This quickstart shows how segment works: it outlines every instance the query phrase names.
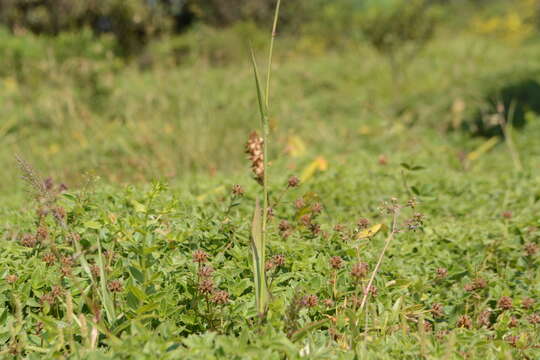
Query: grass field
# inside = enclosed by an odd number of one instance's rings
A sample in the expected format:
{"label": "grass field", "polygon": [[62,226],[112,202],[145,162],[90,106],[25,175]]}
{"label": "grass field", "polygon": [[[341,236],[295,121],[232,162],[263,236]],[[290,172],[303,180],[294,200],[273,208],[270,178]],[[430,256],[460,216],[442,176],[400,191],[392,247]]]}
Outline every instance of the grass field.
{"label": "grass field", "polygon": [[[420,359],[535,359],[540,357],[540,114],[535,101],[540,73],[538,34],[520,42],[444,26],[430,43],[393,74],[386,58],[363,43],[343,48],[319,47],[317,39],[277,39],[271,86],[268,185],[270,207],[263,263],[270,294],[266,313],[257,313],[252,244],[255,201],[262,198],[262,188],[251,176],[244,146],[251,131],[260,129],[257,99],[248,52],[238,56],[243,31],[219,34],[233,45],[231,52],[218,53],[219,65],[213,55],[178,67],[164,60],[146,69],[106,59],[107,43],[87,42],[96,47],[64,58],[56,42],[47,57],[39,57],[45,40],[38,38],[8,39],[3,61],[8,65],[10,51],[23,45],[37,52],[24,53],[22,67],[15,73],[1,73],[0,160],[4,166],[0,179],[0,358],[129,359]],[[259,69],[265,69],[265,43],[254,33]],[[60,39],[72,49],[89,35]]]}

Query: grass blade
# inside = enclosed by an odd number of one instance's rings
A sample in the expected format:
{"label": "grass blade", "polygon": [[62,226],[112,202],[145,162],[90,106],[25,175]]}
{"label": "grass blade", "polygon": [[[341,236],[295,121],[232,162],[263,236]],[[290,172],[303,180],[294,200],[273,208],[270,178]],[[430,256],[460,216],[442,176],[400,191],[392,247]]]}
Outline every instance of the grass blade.
{"label": "grass blade", "polygon": [[105,271],[105,265],[103,259],[100,239],[98,236],[97,240],[98,250],[98,264],[100,271],[100,293],[102,302],[104,306],[108,321],[111,326],[116,319],[114,306],[107,288],[107,281]]}
{"label": "grass blade", "polygon": [[268,294],[266,282],[263,252],[264,245],[262,237],[262,218],[261,209],[257,198],[254,212],[252,226],[251,245],[251,249],[253,260],[254,284],[255,284],[256,300],[257,309],[260,315],[264,314],[266,310],[268,299]]}

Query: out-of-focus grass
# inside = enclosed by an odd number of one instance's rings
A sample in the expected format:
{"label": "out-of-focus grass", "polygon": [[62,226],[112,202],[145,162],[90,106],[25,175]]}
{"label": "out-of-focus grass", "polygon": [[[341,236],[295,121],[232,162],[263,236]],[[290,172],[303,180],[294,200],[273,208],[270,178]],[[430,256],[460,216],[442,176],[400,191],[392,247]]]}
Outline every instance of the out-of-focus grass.
{"label": "out-of-focus grass", "polygon": [[[0,193],[12,192],[18,186],[17,171],[12,160],[14,153],[20,153],[43,172],[71,185],[81,185],[89,172],[111,181],[145,181],[152,178],[179,178],[195,172],[212,173],[239,169],[244,163],[241,149],[247,134],[256,124],[257,110],[249,64],[236,60],[218,65],[203,60],[178,66],[164,60],[141,72],[137,63],[126,67],[113,58],[109,60],[105,41],[90,49],[76,51],[68,56],[25,54],[21,61],[34,55],[34,60],[12,74],[4,74],[1,79],[0,134],[0,159],[5,169],[0,176]],[[435,136],[443,136],[453,118],[452,105],[457,99],[465,104],[463,117],[466,122],[476,110],[485,104],[487,94],[517,79],[539,79],[540,47],[534,40],[518,46],[495,39],[442,29],[434,40],[402,69],[404,75],[397,81],[391,77],[387,61],[366,45],[351,42],[348,49],[321,52],[297,51],[295,45],[316,49],[316,43],[283,39],[276,48],[278,71],[273,80],[275,89],[272,125],[281,148],[286,149],[291,136],[298,136],[313,151],[338,154],[360,147],[384,148],[385,135],[402,131],[405,137],[410,126],[431,128]],[[236,41],[248,33],[235,30]],[[69,44],[76,41],[68,36],[60,41]],[[84,51],[95,54],[96,59],[89,58]],[[34,48],[43,40],[33,39]]]}

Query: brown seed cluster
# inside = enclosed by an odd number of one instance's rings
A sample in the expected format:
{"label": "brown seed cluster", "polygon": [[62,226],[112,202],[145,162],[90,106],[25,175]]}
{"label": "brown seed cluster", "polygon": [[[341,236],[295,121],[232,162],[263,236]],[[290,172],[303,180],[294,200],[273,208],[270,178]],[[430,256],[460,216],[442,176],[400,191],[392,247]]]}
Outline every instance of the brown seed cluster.
{"label": "brown seed cluster", "polygon": [[522,301],[522,307],[525,309],[531,309],[535,302],[535,300],[529,297],[525,297]]}
{"label": "brown seed cluster", "polygon": [[34,248],[36,246],[37,242],[37,240],[35,236],[31,234],[27,233],[28,234],[24,234],[21,239],[21,244],[26,247],[30,248]]}
{"label": "brown seed cluster", "polygon": [[53,253],[49,252],[43,255],[42,260],[49,266],[53,265],[56,261],[57,260],[55,255]]}
{"label": "brown seed cluster", "polygon": [[473,282],[465,285],[464,288],[465,290],[469,292],[486,288],[487,286],[488,285],[486,280],[482,278],[476,278]]}
{"label": "brown seed cluster", "polygon": [[491,319],[490,321],[491,314],[491,310],[487,309],[479,313],[477,320],[477,323],[479,327],[484,327],[489,328],[491,325]]}
{"label": "brown seed cluster", "polygon": [[198,272],[199,277],[204,278],[210,278],[214,272],[214,271],[213,267],[209,265],[205,265],[200,268]]}
{"label": "brown seed cluster", "polygon": [[538,253],[539,250],[539,246],[536,244],[532,242],[528,242],[530,243],[525,244],[524,249],[527,256],[533,256]]}
{"label": "brown seed cluster", "polygon": [[123,290],[123,286],[120,280],[113,280],[109,282],[107,286],[110,292],[122,292]]}
{"label": "brown seed cluster", "polygon": [[281,254],[274,255],[271,259],[266,262],[265,267],[267,271],[271,270],[272,269],[284,266],[285,262],[285,256]]}
{"label": "brown seed cluster", "polygon": [[286,220],[281,220],[278,226],[280,234],[284,239],[288,238],[292,232],[292,227],[288,221]]}
{"label": "brown seed cluster", "polygon": [[370,222],[367,218],[360,218],[357,223],[357,225],[360,230],[365,229],[369,226]]}
{"label": "brown seed cluster", "polygon": [[215,292],[212,298],[212,302],[219,305],[223,305],[228,303],[229,301],[229,293],[223,290],[218,290],[220,291]]}
{"label": "brown seed cluster", "polygon": [[201,250],[197,250],[193,253],[192,258],[193,256],[193,261],[200,264],[207,262],[208,258],[208,254],[205,252]]}
{"label": "brown seed cluster", "polygon": [[472,327],[472,321],[468,315],[463,315],[459,317],[457,324],[458,327],[466,328],[467,329],[471,329]]}
{"label": "brown seed cluster", "polygon": [[248,140],[246,144],[245,149],[251,163],[251,168],[255,179],[258,183],[262,185],[264,180],[264,156],[263,147],[264,141],[262,137],[261,138],[255,130],[249,136]]}
{"label": "brown seed cluster", "polygon": [[371,296],[376,297],[378,293],[378,288],[373,285],[369,286],[366,286],[363,291],[365,295],[366,293],[369,294]]}
{"label": "brown seed cluster", "polygon": [[200,292],[205,295],[209,295],[213,293],[214,289],[214,285],[212,280],[210,279],[203,279],[199,284],[198,288],[199,292]]}
{"label": "brown seed cluster", "polygon": [[512,309],[513,303],[512,305],[512,300],[510,297],[506,296],[502,296],[499,300],[498,303],[498,307],[503,310],[508,310]]}
{"label": "brown seed cluster", "polygon": [[312,308],[318,305],[318,297],[315,295],[311,294],[303,297],[302,297],[301,301],[301,305],[308,308]]}
{"label": "brown seed cluster", "polygon": [[242,186],[238,184],[234,184],[232,188],[232,194],[237,197],[239,197],[243,196],[245,192]]}
{"label": "brown seed cluster", "polygon": [[332,268],[336,270],[340,269],[343,265],[343,259],[339,256],[334,256],[330,258],[330,265]]}
{"label": "brown seed cluster", "polygon": [[351,276],[357,279],[359,279],[363,278],[367,275],[369,267],[368,263],[363,262],[359,262],[359,263],[354,264],[351,270]]}
{"label": "brown seed cluster", "polygon": [[331,299],[325,299],[323,302],[323,303],[326,307],[330,308],[334,306],[334,301]]}
{"label": "brown seed cluster", "polygon": [[441,268],[437,268],[436,272],[437,276],[437,278],[442,279],[446,278],[448,274],[448,270],[445,268],[439,267]]}
{"label": "brown seed cluster", "polygon": [[100,277],[100,269],[98,265],[95,264],[91,266],[90,270],[93,276],[96,278]]}
{"label": "brown seed cluster", "polygon": [[528,317],[528,322],[531,324],[535,325],[540,324],[540,314],[534,313]]}
{"label": "brown seed cluster", "polygon": [[15,283],[18,279],[18,276],[14,274],[9,274],[7,275],[6,275],[5,279],[7,283],[11,284]]}
{"label": "brown seed cluster", "polygon": [[444,310],[443,305],[439,303],[436,303],[432,305],[431,311],[433,315],[434,318],[440,318],[444,317],[445,314]]}
{"label": "brown seed cluster", "polygon": [[290,176],[288,180],[288,187],[293,188],[298,187],[300,183],[300,179],[299,178],[295,176]]}

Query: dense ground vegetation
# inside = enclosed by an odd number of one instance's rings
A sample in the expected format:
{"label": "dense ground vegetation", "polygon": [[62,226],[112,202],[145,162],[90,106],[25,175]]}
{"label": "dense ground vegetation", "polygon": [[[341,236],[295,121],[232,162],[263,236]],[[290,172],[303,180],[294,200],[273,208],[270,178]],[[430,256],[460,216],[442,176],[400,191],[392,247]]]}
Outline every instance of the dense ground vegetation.
{"label": "dense ground vegetation", "polygon": [[[536,1],[474,3],[455,1],[414,2],[418,8],[404,15],[397,1],[380,2],[393,5],[352,11],[346,1],[320,7],[318,13],[298,21],[292,14],[299,10],[285,5],[275,53],[271,95],[268,233],[265,264],[271,296],[264,320],[257,313],[250,242],[255,201],[261,197],[261,186],[250,176],[244,147],[250,133],[259,128],[257,97],[246,42],[250,42],[263,69],[273,2],[258,1],[234,14],[207,5],[221,2],[178,2],[191,12],[189,25],[180,30],[156,30],[127,54],[115,31],[97,36],[94,28],[76,21],[61,23],[48,35],[28,22],[50,20],[37,0],[24,9],[40,11],[41,17],[18,11],[10,14],[11,28],[0,29],[0,160],[5,167],[0,177],[0,348],[1,358],[133,358],[268,359],[321,358],[534,359],[540,357],[540,150],[537,140],[540,136],[540,42],[535,23]],[[255,172],[259,168],[258,138],[252,135],[248,152]],[[111,8],[92,9],[109,17]],[[448,16],[457,9],[467,16]]]}

